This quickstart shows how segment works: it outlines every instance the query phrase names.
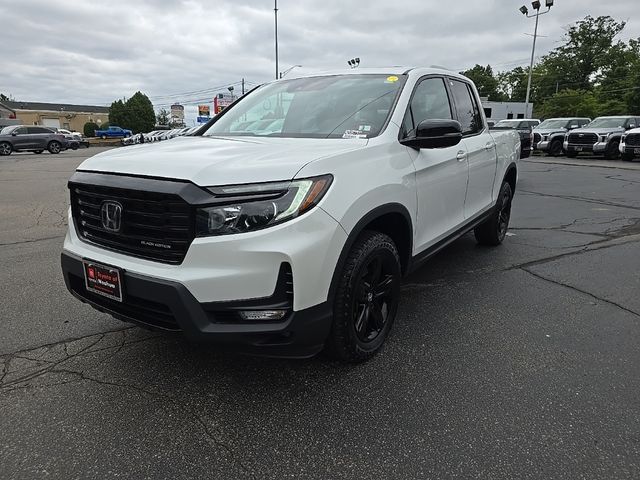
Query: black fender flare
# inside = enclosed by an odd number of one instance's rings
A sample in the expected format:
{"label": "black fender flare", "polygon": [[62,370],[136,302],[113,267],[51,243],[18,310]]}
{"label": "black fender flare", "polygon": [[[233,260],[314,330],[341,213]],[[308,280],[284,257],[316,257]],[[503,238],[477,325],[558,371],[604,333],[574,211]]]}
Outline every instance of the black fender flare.
{"label": "black fender flare", "polygon": [[327,301],[332,304],[342,271],[348,255],[357,239],[360,235],[371,222],[385,215],[393,213],[402,215],[405,219],[410,228],[409,243],[409,259],[405,267],[407,267],[411,260],[413,249],[413,238],[414,228],[410,213],[405,206],[399,203],[387,203],[371,210],[362,217],[355,225],[348,234],[347,238],[343,246],[334,270],[329,290]]}

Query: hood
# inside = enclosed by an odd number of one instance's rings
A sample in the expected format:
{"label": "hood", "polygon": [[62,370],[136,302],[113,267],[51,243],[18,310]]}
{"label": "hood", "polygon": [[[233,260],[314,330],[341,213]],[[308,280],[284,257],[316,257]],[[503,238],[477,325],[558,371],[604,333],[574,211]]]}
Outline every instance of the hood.
{"label": "hood", "polygon": [[534,128],[533,132],[542,135],[548,135],[554,133],[566,133],[567,131],[566,129],[562,128],[544,128],[542,129],[538,128]]}
{"label": "hood", "polygon": [[86,160],[79,166],[77,170],[137,175],[187,180],[201,186],[209,186],[287,180],[292,179],[306,164],[324,157],[335,155],[362,148],[367,145],[367,139],[322,139],[239,137],[180,137],[154,144],[143,144],[114,149],[97,155]]}
{"label": "hood", "polygon": [[625,130],[620,127],[611,127],[609,128],[589,128],[575,129],[570,132],[572,133],[583,134],[587,133],[591,134],[592,133],[599,134],[599,135],[617,132],[624,132]]}

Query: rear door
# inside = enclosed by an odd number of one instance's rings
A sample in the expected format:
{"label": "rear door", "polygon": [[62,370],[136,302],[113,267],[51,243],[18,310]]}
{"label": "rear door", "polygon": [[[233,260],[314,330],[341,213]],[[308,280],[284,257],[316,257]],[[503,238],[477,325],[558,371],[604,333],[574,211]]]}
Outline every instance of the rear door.
{"label": "rear door", "polygon": [[31,137],[32,143],[34,148],[43,149],[43,151],[46,147],[50,136],[53,132],[47,128],[34,126],[35,127],[28,127],[29,136]]}
{"label": "rear door", "polygon": [[461,123],[463,131],[463,142],[467,150],[469,169],[469,177],[464,210],[464,218],[468,219],[473,217],[493,203],[493,188],[497,165],[496,145],[495,141],[484,124],[475,90],[471,84],[457,79],[449,78],[449,86],[454,100],[457,119]]}
{"label": "rear door", "polygon": [[[407,147],[407,152],[413,160],[416,171],[417,200],[418,206],[415,245],[416,252],[420,252],[432,245],[462,224],[464,220],[464,205],[468,176],[467,154],[464,143],[452,147],[418,150]],[[410,104],[406,112],[401,135],[408,136],[413,134],[417,125],[425,119],[454,119],[453,111],[444,77],[429,76],[420,80],[415,87]]]}

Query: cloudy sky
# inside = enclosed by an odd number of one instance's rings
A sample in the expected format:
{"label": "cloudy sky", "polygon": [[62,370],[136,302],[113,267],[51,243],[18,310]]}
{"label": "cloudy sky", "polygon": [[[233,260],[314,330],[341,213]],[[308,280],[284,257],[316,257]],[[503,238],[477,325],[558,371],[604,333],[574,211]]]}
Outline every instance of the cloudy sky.
{"label": "cloudy sky", "polygon": [[[186,103],[190,118],[196,105],[219,91],[245,78],[249,87],[275,77],[273,0],[0,0],[0,91],[18,100],[109,105],[115,98],[130,97],[137,89],[147,93],[158,108],[176,101]],[[369,0],[279,0],[280,70],[299,63],[311,71],[343,68],[350,57],[361,57],[362,66],[402,65],[441,65],[458,71],[477,64],[492,64],[497,71],[528,64],[530,50],[534,21],[526,19],[518,10],[525,0]],[[559,44],[566,26],[588,15],[609,15],[629,22],[622,38],[640,37],[639,0],[557,0],[550,14],[541,17],[537,55],[542,55]]]}

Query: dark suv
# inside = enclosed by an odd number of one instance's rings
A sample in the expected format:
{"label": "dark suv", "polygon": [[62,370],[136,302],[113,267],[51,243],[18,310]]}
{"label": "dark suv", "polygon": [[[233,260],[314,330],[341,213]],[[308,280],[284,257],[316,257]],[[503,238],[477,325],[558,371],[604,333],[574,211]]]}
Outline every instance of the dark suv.
{"label": "dark suv", "polygon": [[68,147],[68,142],[64,135],[55,132],[45,127],[37,126],[18,126],[4,127],[0,132],[0,155],[8,155],[15,151],[31,151],[39,154],[46,150],[53,154],[59,153]]}

